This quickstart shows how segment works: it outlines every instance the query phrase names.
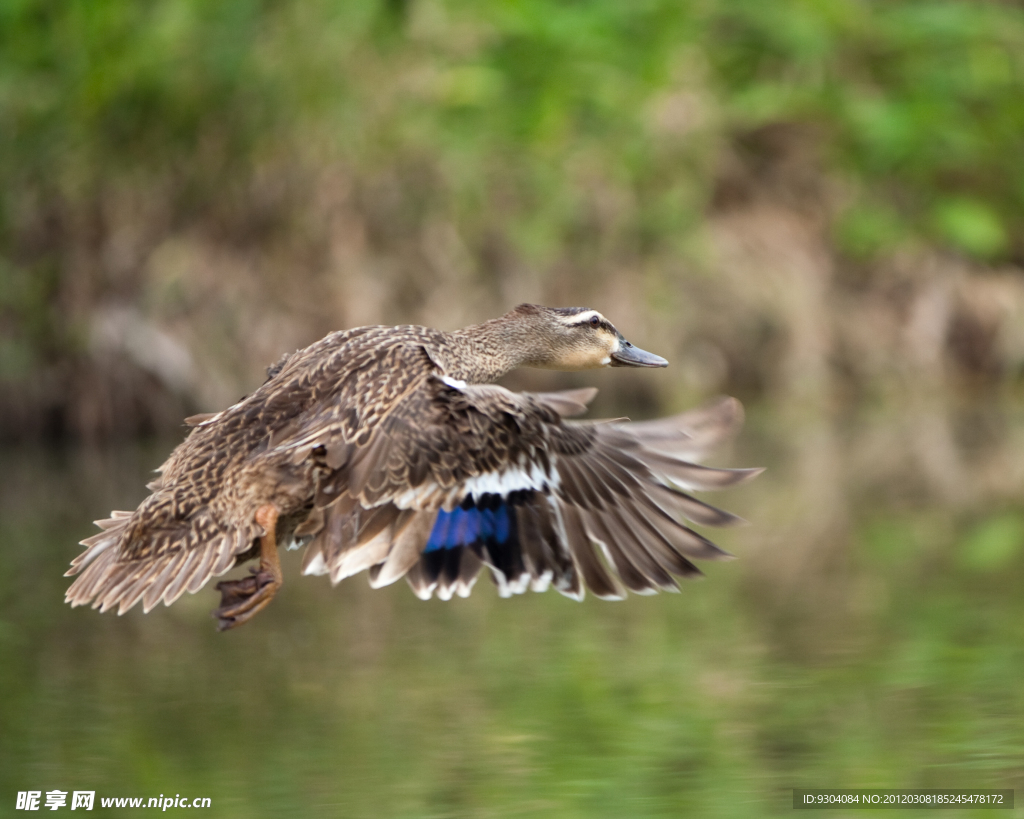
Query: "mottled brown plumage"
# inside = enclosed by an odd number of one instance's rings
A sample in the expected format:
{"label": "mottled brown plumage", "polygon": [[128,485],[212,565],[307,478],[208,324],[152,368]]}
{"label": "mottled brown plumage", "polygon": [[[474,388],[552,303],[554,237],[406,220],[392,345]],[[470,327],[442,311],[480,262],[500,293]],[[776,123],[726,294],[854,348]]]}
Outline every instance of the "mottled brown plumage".
{"label": "mottled brown plumage", "polygon": [[260,567],[253,577],[218,584],[224,598],[217,614],[224,629],[246,621],[270,601],[281,582],[276,545],[291,540],[305,545],[303,573],[329,574],[333,582],[366,569],[375,588],[405,576],[419,596],[467,594],[485,564],[503,594],[554,586],[568,596],[582,597],[584,584],[602,598],[677,588],[673,577],[700,574],[689,558],[717,559],[726,554],[680,521],[681,516],[702,525],[725,525],[737,519],[694,498],[685,490],[725,488],[761,471],[709,469],[692,463],[740,425],[739,403],[727,398],[696,412],[644,424],[564,421],[584,411],[595,390],[522,395],[488,384],[518,365],[578,370],[603,366],[665,366],[664,360],[634,348],[596,311],[522,305],[502,318],[451,333],[416,326],[366,327],[335,333],[277,363],[260,389],[223,412],[187,419],[194,429],[160,469],[151,493],[134,512],[114,512],[73,563],[69,575],[80,574],[67,593],[69,603],[125,612],[141,599],[146,612],[162,600],[167,605],[243,561],[260,556]]}

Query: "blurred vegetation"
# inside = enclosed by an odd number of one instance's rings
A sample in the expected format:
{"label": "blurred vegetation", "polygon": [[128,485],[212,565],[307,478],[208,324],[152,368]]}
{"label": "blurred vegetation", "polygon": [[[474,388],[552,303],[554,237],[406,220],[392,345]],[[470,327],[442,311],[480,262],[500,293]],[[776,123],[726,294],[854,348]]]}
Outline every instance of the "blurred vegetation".
{"label": "blurred vegetation", "polygon": [[[0,333],[0,426],[5,430],[99,432],[165,423],[149,393],[168,389],[186,403],[212,403],[211,393],[183,387],[144,354],[126,368],[104,353],[103,308],[126,304],[192,352],[205,384],[241,369],[250,380],[226,378],[216,401],[243,387],[282,351],[341,324],[399,320],[469,322],[523,299],[621,301],[616,276],[640,281],[633,315],[652,313],[653,327],[676,348],[699,341],[695,369],[710,372],[711,388],[770,389],[780,346],[801,333],[791,312],[737,306],[755,288],[756,266],[725,287],[708,261],[705,232],[709,217],[759,198],[808,217],[851,286],[889,292],[888,261],[933,250],[972,265],[1019,265],[1024,259],[1024,10],[1018,4],[959,0],[720,2],[464,2],[460,0],[264,0],[107,2],[14,0],[0,7]],[[987,319],[970,314],[947,333],[973,370],[1002,366],[1006,344],[987,356]],[[275,304],[298,323],[255,351],[246,346],[255,326],[270,325]],[[677,325],[706,323],[709,312],[738,332],[706,326],[684,337]],[[1018,376],[1024,348],[1018,343],[1001,375]],[[115,406],[96,396],[116,389],[128,397]],[[843,345],[820,356],[841,360]]]}
{"label": "blurred vegetation", "polygon": [[814,123],[825,131],[830,161],[843,172],[851,189],[838,225],[842,249],[857,255],[877,253],[914,238],[938,242],[977,259],[1020,259],[1024,246],[1024,167],[1019,160],[1024,138],[1024,110],[1017,104],[1024,80],[1024,10],[1015,4],[966,2],[796,2],[766,5],[753,2],[723,4],[712,25],[717,35],[707,45],[732,123],[758,124],[799,119]]}

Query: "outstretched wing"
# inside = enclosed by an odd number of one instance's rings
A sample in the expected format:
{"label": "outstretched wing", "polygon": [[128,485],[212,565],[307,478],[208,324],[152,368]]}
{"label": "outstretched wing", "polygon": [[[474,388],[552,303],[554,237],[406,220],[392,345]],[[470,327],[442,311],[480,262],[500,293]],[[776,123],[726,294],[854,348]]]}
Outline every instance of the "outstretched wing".
{"label": "outstretched wing", "polygon": [[[254,539],[265,533],[253,516],[262,496],[287,484],[302,505],[312,486],[307,463],[294,463],[289,470],[265,456],[265,448],[305,427],[330,432],[331,441],[358,443],[379,420],[379,413],[397,403],[411,386],[421,382],[433,365],[416,343],[380,343],[395,334],[395,328],[365,327],[331,335],[311,347],[287,357],[270,369],[265,385],[223,412],[191,417],[185,422],[196,428],[159,469],[161,476],[149,486],[153,493],[133,512],[113,512],[108,520],[96,521],[103,531],[82,542],[86,549],[73,561],[67,576],[78,575],[65,597],[74,606],[90,604],[103,611],[116,607],[122,614],[141,600],[147,612],[161,601],[170,606],[184,591],[194,592],[250,555]],[[416,342],[416,328],[408,328],[407,336]]]}
{"label": "outstretched wing", "polygon": [[641,594],[678,588],[674,577],[701,574],[691,559],[721,559],[729,556],[682,521],[721,527],[739,519],[692,496],[689,491],[719,489],[753,478],[760,469],[712,469],[693,463],[717,442],[739,428],[743,412],[735,399],[723,399],[691,413],[641,424],[614,422],[567,422],[563,418],[581,413],[597,390],[547,394],[518,394],[496,386],[469,386],[444,377],[428,376],[427,386],[413,390],[362,440],[352,441],[329,426],[305,430],[279,445],[299,458],[320,457],[329,470],[319,484],[313,513],[295,534],[311,537],[302,569],[308,574],[330,574],[333,583],[367,568],[375,588],[405,576],[419,597],[468,595],[483,565],[489,568],[502,596],[553,586],[565,595],[582,599],[585,584],[597,597],[620,598],[626,589]]}

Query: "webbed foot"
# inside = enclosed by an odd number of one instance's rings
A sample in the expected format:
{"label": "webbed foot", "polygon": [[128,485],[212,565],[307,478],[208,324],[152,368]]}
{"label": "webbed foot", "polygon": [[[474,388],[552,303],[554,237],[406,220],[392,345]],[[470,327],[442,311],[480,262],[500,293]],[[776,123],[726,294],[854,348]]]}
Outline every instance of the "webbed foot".
{"label": "webbed foot", "polygon": [[222,593],[221,606],[212,613],[218,620],[218,630],[225,631],[243,624],[268,605],[282,584],[269,572],[254,568],[252,576],[232,581],[221,581],[215,588]]}
{"label": "webbed foot", "polygon": [[263,527],[265,534],[260,538],[261,558],[259,568],[251,568],[252,576],[218,583],[216,587],[222,594],[221,606],[212,613],[218,620],[218,631],[225,631],[245,623],[268,605],[282,585],[283,576],[277,554],[276,537],[277,509],[272,505],[268,504],[259,508],[255,514],[255,520]]}

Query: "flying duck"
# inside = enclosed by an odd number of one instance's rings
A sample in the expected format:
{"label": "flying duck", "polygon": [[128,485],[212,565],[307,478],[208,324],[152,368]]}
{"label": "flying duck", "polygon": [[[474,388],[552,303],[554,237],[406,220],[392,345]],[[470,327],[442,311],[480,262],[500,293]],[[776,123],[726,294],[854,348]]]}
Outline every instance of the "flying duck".
{"label": "flying duck", "polygon": [[758,475],[761,469],[714,469],[694,463],[739,427],[743,418],[739,402],[729,397],[682,415],[646,422],[564,420],[583,413],[597,389],[519,394],[492,383],[519,365],[570,371],[607,367],[666,367],[668,361],[634,346],[597,310],[522,304],[500,318],[450,333],[419,326],[369,326],[337,332],[281,360],[258,390],[224,411],[185,419],[192,431],[159,469],[150,494],[133,512],[114,511],[72,563],[66,602],[124,613],[141,600],[145,611],[201,589],[209,579],[258,557],[249,577],[217,583],[222,605],[213,612],[222,631],[245,623],[269,603],[283,583],[277,545],[305,546],[302,574],[328,574],[333,584],[366,569],[374,589],[404,578],[420,598],[467,596],[485,565],[502,596],[553,587],[568,597],[582,600],[585,586],[601,599],[679,589],[675,578],[701,575],[691,559],[722,559],[730,556],[681,521],[720,527],[740,520],[689,495],[690,491],[730,487]]}

